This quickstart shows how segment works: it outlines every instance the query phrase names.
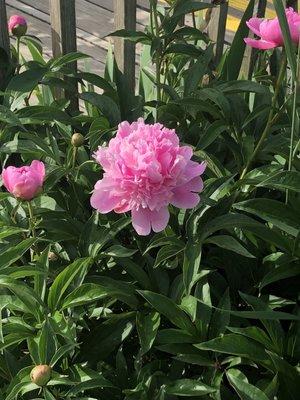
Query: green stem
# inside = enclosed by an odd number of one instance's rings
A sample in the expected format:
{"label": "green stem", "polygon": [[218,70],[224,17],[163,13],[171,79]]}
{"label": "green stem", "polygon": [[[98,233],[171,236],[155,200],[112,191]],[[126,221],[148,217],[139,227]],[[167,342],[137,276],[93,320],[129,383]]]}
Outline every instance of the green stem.
{"label": "green stem", "polygon": [[34,239],[35,237],[36,239],[36,234],[34,220],[34,215],[32,205],[30,201],[28,203],[29,221],[29,227],[30,233]]}
{"label": "green stem", "polygon": [[260,150],[264,142],[268,136],[270,132],[271,128],[273,124],[274,111],[276,106],[278,96],[281,86],[283,80],[286,72],[286,67],[287,63],[286,56],[282,54],[282,58],[278,77],[275,86],[274,94],[266,126],[255,148],[244,169],[239,179],[243,179],[247,173],[252,163],[256,157]]}
{"label": "green stem", "polygon": [[[298,46],[297,67],[297,73],[296,80],[294,83],[293,103],[292,114],[291,134],[290,139],[289,159],[288,162],[288,171],[292,171],[293,155],[293,148],[295,133],[296,128],[297,106],[297,93],[299,77],[299,69],[300,45],[300,41],[299,39]],[[289,191],[290,190],[286,189],[286,204],[288,204],[289,196]]]}
{"label": "green stem", "polygon": [[[35,227],[34,214],[31,202],[29,200],[27,204],[28,204],[29,222],[29,228],[30,236],[32,236],[32,238],[36,239],[36,232]],[[36,247],[35,245],[34,245],[31,251],[31,261],[35,260],[34,259],[34,254],[35,252],[38,256],[39,255],[39,251]]]}
{"label": "green stem", "polygon": [[17,37],[16,42],[17,58],[17,73],[19,73],[20,67],[20,39],[21,38]]}
{"label": "green stem", "polygon": [[76,164],[76,160],[78,151],[78,148],[75,146],[73,146],[73,150],[72,161],[72,169],[74,169]]}

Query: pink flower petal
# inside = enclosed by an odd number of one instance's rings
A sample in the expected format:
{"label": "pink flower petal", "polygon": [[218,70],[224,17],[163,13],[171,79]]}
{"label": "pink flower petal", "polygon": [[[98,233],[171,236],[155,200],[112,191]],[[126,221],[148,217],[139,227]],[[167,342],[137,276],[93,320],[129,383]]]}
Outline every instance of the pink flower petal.
{"label": "pink flower petal", "polygon": [[163,207],[165,208],[161,208],[159,211],[153,210],[155,211],[150,211],[150,215],[151,225],[154,232],[159,232],[163,231],[166,227],[168,223],[169,219],[169,211],[167,207]]}
{"label": "pink flower petal", "polygon": [[246,44],[254,48],[265,50],[271,49],[279,46],[278,45],[278,44],[266,41],[261,39],[259,40],[257,40],[249,38],[245,38],[244,40]]}
{"label": "pink flower petal", "polygon": [[261,36],[260,31],[260,26],[264,19],[262,18],[252,17],[254,18],[250,18],[246,23],[248,27],[252,32],[258,36]]}
{"label": "pink flower petal", "polygon": [[119,197],[115,197],[111,195],[111,192],[107,191],[99,190],[95,189],[93,193],[90,200],[91,206],[96,209],[101,213],[105,214],[110,212],[116,207],[117,207],[120,202],[120,198]]}
{"label": "pink flower petal", "polygon": [[174,192],[174,196],[171,202],[171,204],[175,206],[175,207],[189,209],[193,208],[199,203],[200,199],[199,195],[195,193],[188,191],[183,187],[179,187],[179,188],[174,189],[173,194]]}
{"label": "pink flower petal", "polygon": [[149,209],[141,208],[141,206],[138,210],[134,209],[131,212],[132,220],[132,224],[137,233],[142,236],[146,236],[150,234],[151,230],[150,214],[150,210]]}

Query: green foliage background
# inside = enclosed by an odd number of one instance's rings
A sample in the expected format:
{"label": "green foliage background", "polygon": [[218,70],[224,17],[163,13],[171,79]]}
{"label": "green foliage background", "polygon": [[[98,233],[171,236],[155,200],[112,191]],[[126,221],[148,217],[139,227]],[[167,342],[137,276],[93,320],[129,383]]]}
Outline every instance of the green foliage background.
{"label": "green foliage background", "polygon": [[[118,31],[114,34],[143,44],[138,94],[129,99],[128,89],[109,51],[105,78],[86,72],[73,74],[69,64],[86,56],[77,52],[45,62],[39,40],[28,36],[22,39],[31,53],[32,60],[22,60],[21,73],[16,73],[14,64],[6,65],[0,108],[0,157],[2,165],[21,165],[35,159],[43,160],[47,168],[47,177],[42,195],[32,202],[36,237],[32,239],[28,225],[28,204],[19,203],[4,190],[0,192],[0,395],[1,399],[173,400],[185,397],[219,400],[298,400],[300,391],[299,367],[300,349],[299,275],[300,241],[300,193],[297,75],[297,55],[290,43],[281,1],[274,1],[285,35],[285,51],[292,74],[286,68],[281,82],[277,80],[280,64],[286,60],[280,49],[258,54],[252,77],[243,77],[242,64],[245,47],[242,38],[249,34],[245,24],[246,15],[252,15],[254,2],[250,2],[232,45],[218,66],[214,64],[213,45],[205,34],[192,27],[175,29],[182,15],[208,7],[204,2],[176,0],[167,10],[159,9],[155,1],[151,2],[153,22],[145,32]],[[176,130],[182,141],[194,147],[196,161],[206,160],[205,187],[199,206],[190,211],[171,209],[170,224],[164,232],[144,238],[137,236],[127,215],[98,215],[89,206],[90,193],[102,172],[91,159],[93,151],[114,136],[117,124],[123,120],[134,120],[142,115],[149,123],[157,120]],[[38,364],[49,364],[53,369],[51,379],[43,389],[30,382],[30,370]],[[64,89],[73,98],[74,81],[79,83],[82,113],[74,112],[67,98],[56,98],[57,89]],[[85,136],[85,145],[74,151],[70,138],[75,131]],[[266,139],[255,155],[256,144],[267,129]]]}

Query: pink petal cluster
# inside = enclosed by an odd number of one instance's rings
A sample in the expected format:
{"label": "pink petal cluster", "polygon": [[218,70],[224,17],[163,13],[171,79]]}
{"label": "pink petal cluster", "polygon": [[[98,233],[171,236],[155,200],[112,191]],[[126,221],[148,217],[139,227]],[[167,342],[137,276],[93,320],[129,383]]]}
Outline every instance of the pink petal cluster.
{"label": "pink petal cluster", "polygon": [[3,183],[7,190],[17,198],[28,201],[34,198],[41,191],[45,177],[45,167],[43,162],[37,160],[33,160],[30,166],[25,166],[18,168],[13,166],[3,169],[2,176]]}
{"label": "pink petal cluster", "polygon": [[169,217],[168,204],[181,208],[192,208],[196,206],[200,199],[197,193],[203,190],[203,182],[200,175],[205,171],[205,163],[200,164],[191,160],[193,153],[191,148],[187,146],[180,146],[179,139],[174,130],[170,130],[158,123],[151,125],[145,123],[142,118],[131,124],[123,121],[119,126],[116,137],[110,140],[108,147],[100,147],[94,155],[95,159],[103,168],[104,172],[103,179],[96,183],[90,204],[101,213],[107,213],[113,210],[117,213],[121,213],[131,211],[133,227],[139,235],[148,235],[151,231],[158,232],[164,230],[168,223]]}
{"label": "pink petal cluster", "polygon": [[25,18],[21,16],[17,15],[12,15],[9,20],[8,24],[8,28],[10,32],[14,35],[18,37],[24,36],[27,30],[27,22]]}
{"label": "pink petal cluster", "polygon": [[[260,37],[260,39],[244,38],[245,42],[252,47],[264,50],[271,49],[277,47],[283,46],[284,42],[282,33],[279,21],[277,17],[270,20],[259,18],[251,18],[248,22],[247,20],[247,25],[254,34]],[[291,36],[293,43],[298,44],[300,36],[300,15],[291,8],[286,8],[286,16]]]}

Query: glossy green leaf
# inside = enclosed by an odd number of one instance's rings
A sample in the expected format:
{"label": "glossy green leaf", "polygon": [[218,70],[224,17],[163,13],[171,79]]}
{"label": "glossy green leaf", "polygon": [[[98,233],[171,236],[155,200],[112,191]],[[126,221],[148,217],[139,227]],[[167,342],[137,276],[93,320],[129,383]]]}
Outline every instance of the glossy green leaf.
{"label": "glossy green leaf", "polygon": [[151,312],[147,314],[141,313],[137,313],[137,324],[136,322],[141,348],[142,354],[146,354],[151,348],[155,340],[160,323],[160,317],[159,313],[155,312]]}
{"label": "glossy green leaf", "polygon": [[234,388],[237,393],[241,399],[242,400],[269,400],[267,396],[260,389],[241,378],[241,372],[235,369],[231,369],[226,372],[226,375],[230,383]]}

